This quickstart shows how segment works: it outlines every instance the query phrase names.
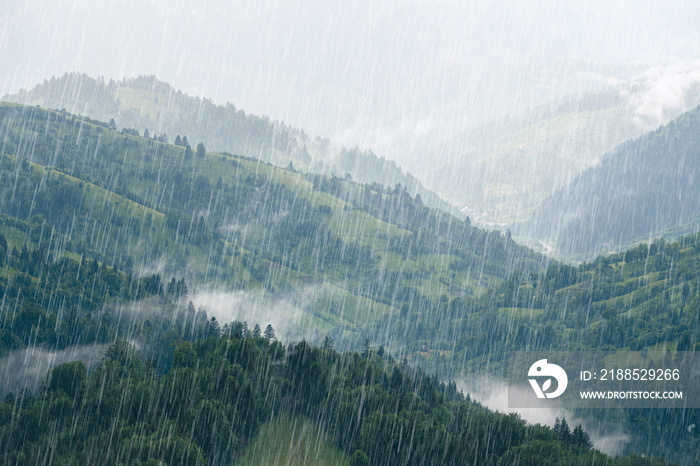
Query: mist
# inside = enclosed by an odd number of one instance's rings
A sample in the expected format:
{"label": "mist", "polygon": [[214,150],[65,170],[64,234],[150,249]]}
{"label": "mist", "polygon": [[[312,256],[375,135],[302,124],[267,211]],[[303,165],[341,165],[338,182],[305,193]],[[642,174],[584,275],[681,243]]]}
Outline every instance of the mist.
{"label": "mist", "polygon": [[507,381],[488,376],[476,376],[456,380],[457,386],[465,395],[469,393],[469,397],[492,410],[504,413],[516,413],[529,423],[545,425],[551,427],[555,424],[556,419],[566,418],[569,425],[572,429],[580,423],[589,435],[595,448],[604,453],[614,456],[622,454],[630,439],[630,434],[621,431],[615,426],[606,426],[595,420],[579,418],[567,409],[546,407],[547,399],[541,402],[542,406],[535,408],[508,408],[508,396],[509,390],[514,390],[519,393],[532,390],[528,385],[516,386],[508,386]]}
{"label": "mist", "polygon": [[513,1],[468,5],[454,1],[326,2],[231,2],[93,1],[76,0],[5,2],[0,15],[0,58],[6,71],[0,79],[0,94],[10,93],[70,70],[113,78],[152,74],[187,93],[211,98],[218,103],[232,102],[245,111],[267,116],[352,146],[358,144],[409,166],[419,155],[409,150],[416,138],[426,134],[437,137],[458,133],[476,123],[573,94],[601,88],[601,77],[626,79],[648,68],[696,58],[699,48],[697,25],[700,12],[694,5],[667,1],[590,2],[571,4]]}
{"label": "mist", "polygon": [[0,383],[0,396],[4,396],[11,392],[16,395],[21,389],[26,388],[31,392],[36,391],[50,369],[64,363],[79,360],[84,362],[88,370],[94,368],[101,360],[109,345],[105,344],[96,344],[92,345],[79,345],[71,346],[61,350],[51,350],[35,346],[13,351],[0,360],[0,372],[2,383]]}

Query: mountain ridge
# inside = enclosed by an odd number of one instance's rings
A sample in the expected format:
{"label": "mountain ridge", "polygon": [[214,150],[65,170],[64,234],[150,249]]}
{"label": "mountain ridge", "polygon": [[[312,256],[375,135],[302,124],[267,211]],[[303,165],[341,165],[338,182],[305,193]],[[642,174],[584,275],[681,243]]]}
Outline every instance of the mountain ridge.
{"label": "mountain ridge", "polygon": [[700,107],[696,107],[658,129],[618,146],[604,157],[599,165],[590,168],[578,175],[571,183],[552,194],[535,212],[531,221],[512,229],[525,236],[535,236],[555,242],[559,251],[564,254],[592,255],[600,252],[617,251],[637,241],[658,237],[664,231],[672,232],[676,226],[688,234],[698,227],[696,219],[700,213],[700,184],[696,168],[700,155],[700,143],[695,135],[700,123]]}
{"label": "mountain ridge", "polygon": [[52,77],[28,91],[22,89],[17,94],[4,96],[3,100],[58,109],[65,108],[71,113],[84,114],[101,121],[115,120],[121,127],[166,134],[174,140],[175,135],[186,135],[193,141],[201,142],[214,151],[244,154],[284,167],[291,163],[298,168],[331,175],[344,176],[349,173],[352,178],[363,183],[377,182],[390,186],[402,183],[412,195],[419,194],[427,204],[454,213],[458,212],[422,185],[419,180],[392,161],[375,155],[372,151],[343,147],[319,137],[311,138],[301,129],[297,129],[278,121],[272,121],[266,116],[260,117],[247,113],[230,103],[219,105],[206,98],[189,96],[151,75],[106,82],[101,77],[93,78],[85,74],[67,73],[58,78]]}

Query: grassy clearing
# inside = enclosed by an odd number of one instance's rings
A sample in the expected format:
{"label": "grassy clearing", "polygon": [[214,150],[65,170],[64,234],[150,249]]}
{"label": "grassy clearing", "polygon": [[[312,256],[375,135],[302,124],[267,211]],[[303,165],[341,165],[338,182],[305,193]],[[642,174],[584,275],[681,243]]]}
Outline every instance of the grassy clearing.
{"label": "grassy clearing", "polygon": [[244,455],[236,464],[241,465],[301,465],[312,466],[331,465],[350,466],[349,457],[330,443],[326,436],[313,421],[301,416],[291,418],[281,418],[275,419],[263,425],[259,434],[247,448]]}
{"label": "grassy clearing", "polygon": [[32,242],[28,235],[22,231],[14,227],[4,225],[0,225],[0,234],[4,235],[8,244],[10,252],[14,246],[19,249],[25,244],[32,243]]}

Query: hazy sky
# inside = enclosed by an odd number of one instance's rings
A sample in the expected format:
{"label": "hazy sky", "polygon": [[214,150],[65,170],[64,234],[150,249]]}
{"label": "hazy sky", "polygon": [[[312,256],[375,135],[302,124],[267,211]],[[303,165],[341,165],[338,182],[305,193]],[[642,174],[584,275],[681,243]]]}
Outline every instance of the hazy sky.
{"label": "hazy sky", "polygon": [[73,70],[113,78],[152,74],[189,94],[206,96],[218,103],[231,102],[250,113],[263,114],[303,127],[309,132],[386,151],[399,140],[426,133],[441,136],[458,131],[473,122],[597,85],[610,77],[630,76],[648,65],[670,65],[699,57],[700,2],[587,0],[583,2],[509,0],[505,1],[315,1],[220,1],[0,0],[0,94],[28,88],[49,77]]}

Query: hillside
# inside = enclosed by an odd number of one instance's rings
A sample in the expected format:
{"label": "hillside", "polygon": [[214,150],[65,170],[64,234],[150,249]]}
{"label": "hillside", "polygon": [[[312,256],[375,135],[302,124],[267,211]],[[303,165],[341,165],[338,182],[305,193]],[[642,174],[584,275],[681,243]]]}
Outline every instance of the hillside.
{"label": "hillside", "polygon": [[438,302],[453,296],[477,296],[492,285],[507,279],[514,268],[527,273],[542,270],[545,259],[498,233],[488,233],[450,215],[425,206],[419,196],[411,197],[402,186],[360,185],[344,179],[284,169],[241,156],[195,151],[108,128],[107,124],[61,112],[16,105],[4,105],[0,107],[0,127],[3,144],[0,201],[0,232],[8,238],[9,248],[47,249],[54,256],[86,257],[140,277],[156,273],[164,281],[185,279],[201,291],[198,296],[204,305],[209,291],[219,303],[233,302],[219,311],[228,318],[258,311],[273,315],[277,323],[285,325],[288,338],[307,336],[317,338],[330,331],[342,345],[358,345],[363,336],[394,346],[399,352],[407,341],[392,323],[396,320],[432,319],[431,326],[440,324],[431,311]]}
{"label": "hillside", "polygon": [[119,128],[132,128],[142,134],[146,128],[151,134],[166,135],[172,141],[179,135],[187,136],[190,141],[202,142],[212,151],[242,154],[285,167],[292,163],[294,167],[318,173],[343,177],[348,173],[357,181],[363,183],[377,183],[393,186],[399,183],[406,187],[411,195],[420,194],[426,204],[452,212],[450,207],[422,185],[414,176],[404,171],[394,162],[378,156],[368,150],[341,147],[327,139],[306,135],[303,130],[290,127],[281,122],[249,114],[230,103],[216,106],[210,99],[188,96],[152,76],[105,82],[102,78],[95,79],[84,74],[68,73],[11,96],[4,96],[2,100],[57,109],[65,109],[71,113],[85,115],[101,121],[114,119]]}
{"label": "hillside", "polygon": [[[511,338],[521,341],[526,349],[551,349],[581,351],[621,349],[635,351],[700,351],[700,234],[695,234],[671,243],[662,240],[640,245],[621,253],[601,257],[577,267],[552,265],[542,276],[515,276],[493,293],[489,301],[493,310],[510,315]],[[592,414],[602,421],[611,417],[618,426],[623,425],[634,434],[630,439],[630,449],[667,456],[683,464],[695,464],[690,458],[698,458],[698,433],[687,431],[687,426],[693,423],[700,425],[700,410],[666,411],[652,409]],[[502,346],[498,344],[486,349],[491,358],[496,358]],[[497,328],[490,331],[497,334]]]}
{"label": "hillside", "polygon": [[[630,243],[659,236],[665,230],[686,233],[696,231],[700,208],[700,185],[697,181],[697,167],[700,160],[700,145],[696,133],[700,125],[700,108],[696,108],[655,131],[621,145],[607,155],[600,164],[581,173],[567,186],[557,191],[536,210],[530,223],[514,228],[519,234],[543,238],[556,243],[558,251],[564,254],[592,257],[595,253],[620,250]],[[679,229],[675,226],[688,224]]]}
{"label": "hillside", "polygon": [[171,353],[172,365],[166,373],[155,372],[135,347],[121,340],[110,346],[100,364],[89,374],[81,361],[58,365],[46,376],[37,394],[11,395],[0,406],[0,457],[5,463],[24,464],[43,462],[47,456],[58,464],[92,464],[98,462],[130,464],[230,464],[240,457],[240,464],[338,464],[367,465],[435,464],[458,465],[557,464],[662,465],[666,462],[636,457],[611,458],[591,449],[589,437],[583,430],[559,432],[543,425],[529,426],[517,416],[491,412],[465,398],[453,384],[444,384],[418,371],[406,370],[376,354],[338,353],[330,349],[317,349],[303,342],[286,347],[275,341],[241,334],[241,324],[234,322],[223,335],[179,342]]}

